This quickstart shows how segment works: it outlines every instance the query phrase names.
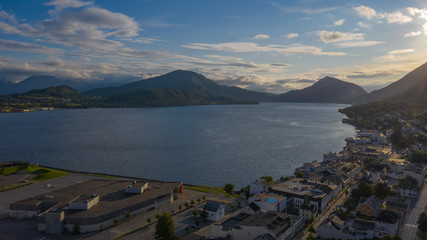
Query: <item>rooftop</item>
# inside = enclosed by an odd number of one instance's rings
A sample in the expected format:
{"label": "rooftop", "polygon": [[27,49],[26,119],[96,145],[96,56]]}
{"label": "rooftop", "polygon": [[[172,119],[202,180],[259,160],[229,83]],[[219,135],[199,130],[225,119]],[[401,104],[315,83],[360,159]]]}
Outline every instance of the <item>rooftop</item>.
{"label": "rooftop", "polygon": [[270,232],[273,236],[278,237],[282,234],[293,225],[292,224],[290,217],[285,214],[272,211],[268,212],[257,212],[245,219],[239,224],[242,226],[259,226],[264,228]]}

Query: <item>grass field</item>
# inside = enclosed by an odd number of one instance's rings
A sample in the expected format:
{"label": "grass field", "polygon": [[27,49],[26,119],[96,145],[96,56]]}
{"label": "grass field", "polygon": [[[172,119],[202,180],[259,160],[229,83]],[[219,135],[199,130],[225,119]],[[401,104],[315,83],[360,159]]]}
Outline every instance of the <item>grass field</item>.
{"label": "grass field", "polygon": [[21,166],[16,166],[3,169],[0,170],[0,174],[3,175],[9,175],[19,171],[24,171],[30,173],[37,175],[32,179],[38,181],[43,181],[62,176],[68,175],[70,173],[66,172],[52,169],[31,165],[25,165]]}
{"label": "grass field", "polygon": [[224,195],[229,197],[238,198],[239,196],[235,194],[230,194],[225,192],[222,188],[218,187],[200,186],[184,186],[185,189],[193,190],[202,192],[215,194],[218,195]]}

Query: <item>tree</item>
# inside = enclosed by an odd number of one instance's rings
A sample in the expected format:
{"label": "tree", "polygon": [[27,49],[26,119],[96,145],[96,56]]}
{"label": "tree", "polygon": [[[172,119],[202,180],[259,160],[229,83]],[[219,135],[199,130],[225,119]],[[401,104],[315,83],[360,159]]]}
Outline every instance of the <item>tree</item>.
{"label": "tree", "polygon": [[419,219],[417,223],[418,223],[418,229],[424,233],[426,233],[427,229],[427,213],[425,212],[423,212],[419,217]]}
{"label": "tree", "polygon": [[296,178],[304,178],[305,177],[304,173],[301,173],[299,172],[295,174]]}
{"label": "tree", "polygon": [[417,180],[408,175],[405,178],[401,179],[399,179],[399,183],[398,184],[400,188],[406,189],[410,189],[417,188],[418,184]]}
{"label": "tree", "polygon": [[314,224],[310,224],[309,228],[308,226],[308,231],[312,233],[315,233],[316,232],[316,228],[312,225]]}
{"label": "tree", "polygon": [[263,176],[259,179],[263,179],[269,182],[273,182],[273,177],[271,176]]}
{"label": "tree", "polygon": [[357,199],[358,199],[361,197],[369,197],[373,195],[373,190],[371,186],[365,182],[361,182],[358,184],[358,188],[353,190],[352,192],[352,196]]}
{"label": "tree", "polygon": [[383,200],[384,199],[390,194],[390,190],[388,186],[384,183],[378,183],[374,186],[374,190],[375,194],[378,198]]}
{"label": "tree", "polygon": [[228,184],[225,184],[223,188],[226,193],[231,194],[232,194],[234,187],[234,185],[230,183],[226,183]]}
{"label": "tree", "polygon": [[200,215],[203,220],[206,220],[208,216],[208,213],[207,212],[203,210]]}
{"label": "tree", "polygon": [[170,214],[165,212],[161,215],[160,216],[156,225],[155,238],[157,240],[177,240],[178,238],[174,235],[175,233],[175,224],[171,215]]}
{"label": "tree", "polygon": [[192,214],[194,217],[195,219],[199,214],[197,210],[193,210]]}

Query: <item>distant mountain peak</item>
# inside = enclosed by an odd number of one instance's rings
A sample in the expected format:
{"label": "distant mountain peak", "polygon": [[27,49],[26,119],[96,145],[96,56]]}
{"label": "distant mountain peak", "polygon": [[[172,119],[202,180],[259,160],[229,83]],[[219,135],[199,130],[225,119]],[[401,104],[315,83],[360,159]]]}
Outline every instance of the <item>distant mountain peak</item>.
{"label": "distant mountain peak", "polygon": [[339,103],[347,103],[353,98],[362,95],[367,94],[365,90],[359,86],[353,83],[346,82],[332,77],[326,76],[316,82],[312,85],[306,88],[299,90],[294,90],[279,96],[279,101],[290,102],[316,102]]}

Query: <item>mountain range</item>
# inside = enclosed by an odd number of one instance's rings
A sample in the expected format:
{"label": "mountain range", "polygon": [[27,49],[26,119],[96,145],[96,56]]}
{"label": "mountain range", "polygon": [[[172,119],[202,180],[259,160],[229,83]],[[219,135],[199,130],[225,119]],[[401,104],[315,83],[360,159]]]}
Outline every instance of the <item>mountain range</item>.
{"label": "mountain range", "polygon": [[373,102],[395,98],[401,98],[399,99],[410,98],[414,99],[426,97],[427,93],[425,88],[427,79],[427,62],[407,74],[399,80],[381,89],[372,92],[368,94],[357,97],[353,99],[354,103],[360,104]]}
{"label": "mountain range", "polygon": [[171,105],[174,100],[183,105],[218,103],[225,102],[229,103],[242,101],[251,102],[311,102],[334,103],[353,103],[360,104],[390,99],[416,99],[427,98],[427,62],[409,73],[399,80],[381,89],[368,93],[358,85],[330,77],[324,77],[309,87],[299,90],[293,90],[279,95],[268,93],[252,91],[233,86],[220,85],[200,74],[190,71],[178,70],[159,76],[143,80],[129,79],[130,83],[113,86],[107,82],[93,83],[86,83],[59,79],[51,76],[33,76],[19,83],[1,86],[0,94],[14,92],[25,92],[35,89],[40,89],[52,86],[65,85],[75,88],[86,95],[108,98],[116,103],[123,102],[127,104],[131,103],[138,106],[154,105],[162,105],[160,104]]}

